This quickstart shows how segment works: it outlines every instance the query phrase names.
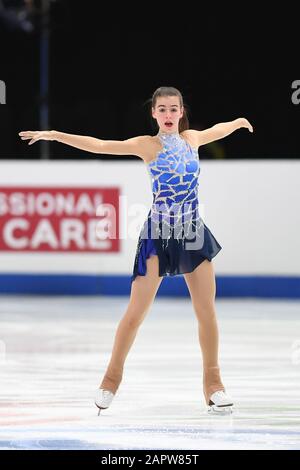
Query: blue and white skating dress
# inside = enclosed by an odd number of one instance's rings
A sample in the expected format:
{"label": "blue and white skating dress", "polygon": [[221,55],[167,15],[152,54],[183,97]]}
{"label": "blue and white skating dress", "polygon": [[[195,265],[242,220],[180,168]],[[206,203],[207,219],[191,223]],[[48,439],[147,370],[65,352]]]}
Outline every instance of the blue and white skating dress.
{"label": "blue and white skating dress", "polygon": [[149,213],[140,233],[138,241],[131,282],[139,275],[145,276],[146,272],[146,260],[152,255],[158,255],[159,267],[159,276],[172,276],[193,271],[205,259],[211,260],[222,248],[201,218],[198,209],[198,179],[200,172],[200,163],[197,149],[192,147],[179,133],[157,133],[163,148],[151,162],[147,163],[147,167],[152,184],[153,200]]}

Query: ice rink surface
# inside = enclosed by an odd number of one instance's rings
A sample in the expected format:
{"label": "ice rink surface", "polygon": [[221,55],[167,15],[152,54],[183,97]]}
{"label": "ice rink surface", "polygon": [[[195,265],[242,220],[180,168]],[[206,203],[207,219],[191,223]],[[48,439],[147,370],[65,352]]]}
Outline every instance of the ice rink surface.
{"label": "ice rink surface", "polygon": [[216,309],[219,323],[220,345],[219,354],[222,378],[227,391],[236,400],[233,414],[225,416],[208,416],[202,390],[202,358],[198,338],[197,321],[189,298],[157,298],[140,328],[125,365],[123,380],[110,408],[101,412],[100,417],[94,402],[94,392],[99,385],[109,360],[117,324],[126,311],[128,297],[75,297],[1,296],[0,301],[0,363],[1,367],[0,436],[0,449],[228,449],[300,449],[300,302],[295,300],[233,299],[216,299]]}

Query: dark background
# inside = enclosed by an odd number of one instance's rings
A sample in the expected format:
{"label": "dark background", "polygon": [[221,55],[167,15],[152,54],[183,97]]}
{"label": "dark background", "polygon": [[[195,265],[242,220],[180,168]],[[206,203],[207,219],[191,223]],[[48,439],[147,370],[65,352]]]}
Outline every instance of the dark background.
{"label": "dark background", "polygon": [[[254,127],[254,133],[241,129],[219,141],[200,148],[200,158],[253,159],[276,159],[300,158],[299,132],[300,105],[292,104],[292,82],[300,78],[298,41],[296,12],[279,10],[253,11],[252,5],[245,3],[232,13],[219,11],[219,5],[214,5],[214,12],[204,12],[201,4],[150,3],[142,5],[142,10],[128,9],[128,4],[112,4],[110,9],[99,1],[84,1],[58,0],[51,2],[50,21],[49,128],[64,132],[118,140],[144,134],[154,135],[156,131],[151,125],[149,109],[145,104],[158,86],[175,86],[181,91],[188,107],[191,128],[204,129],[220,122],[246,117]],[[2,1],[2,17],[0,21],[0,52],[1,56],[0,79],[5,81],[7,89],[6,104],[0,106],[0,158],[40,159],[41,142],[29,146],[17,136],[20,130],[39,130],[39,108],[41,100],[39,93],[39,49],[40,35],[39,2],[33,2],[35,7],[30,18],[35,28],[30,32],[12,26],[3,17],[3,7],[12,3]],[[55,142],[50,142],[50,155],[52,159],[80,159],[127,158],[92,154]],[[25,2],[11,2],[19,6]]]}

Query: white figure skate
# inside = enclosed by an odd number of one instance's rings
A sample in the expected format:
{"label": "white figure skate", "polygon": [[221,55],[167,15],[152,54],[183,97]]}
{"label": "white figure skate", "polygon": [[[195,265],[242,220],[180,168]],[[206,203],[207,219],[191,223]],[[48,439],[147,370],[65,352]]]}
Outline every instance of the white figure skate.
{"label": "white figure skate", "polygon": [[226,392],[222,390],[221,390],[214,392],[211,396],[209,402],[208,412],[212,414],[230,414],[234,411],[233,410],[232,408],[234,404],[232,398],[226,394]]}
{"label": "white figure skate", "polygon": [[99,408],[98,415],[99,417],[101,410],[102,409],[107,409],[110,405],[114,397],[114,393],[111,392],[100,388],[101,389],[97,389],[95,399],[95,405]]}

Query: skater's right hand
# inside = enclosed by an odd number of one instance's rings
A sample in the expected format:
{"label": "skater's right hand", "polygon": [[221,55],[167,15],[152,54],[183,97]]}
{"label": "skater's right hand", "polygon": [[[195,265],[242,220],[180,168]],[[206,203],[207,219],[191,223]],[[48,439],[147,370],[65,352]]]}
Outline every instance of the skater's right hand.
{"label": "skater's right hand", "polygon": [[39,140],[55,140],[55,131],[22,131],[18,133],[22,140],[27,140],[31,139],[28,145],[30,145],[34,143]]}

